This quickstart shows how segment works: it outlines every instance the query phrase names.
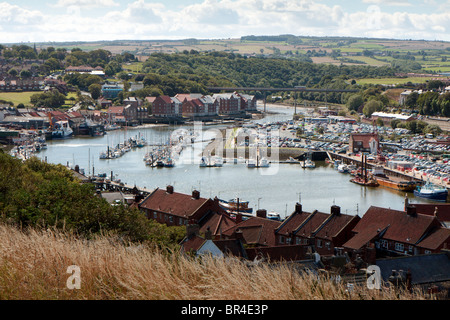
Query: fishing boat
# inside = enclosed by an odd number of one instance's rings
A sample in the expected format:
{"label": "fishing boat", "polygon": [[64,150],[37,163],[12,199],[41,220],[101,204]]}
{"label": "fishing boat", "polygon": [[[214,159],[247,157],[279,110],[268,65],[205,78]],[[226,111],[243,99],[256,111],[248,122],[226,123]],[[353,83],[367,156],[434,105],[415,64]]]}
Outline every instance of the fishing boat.
{"label": "fishing boat", "polygon": [[63,139],[68,138],[72,136],[73,132],[72,128],[70,128],[69,121],[65,120],[61,120],[63,121],[58,121],[56,122],[52,131],[52,138],[55,139]]}
{"label": "fishing boat", "polygon": [[439,201],[446,202],[448,196],[448,192],[447,188],[438,185],[432,184],[429,180],[425,185],[421,186],[417,186],[415,190],[414,191],[414,195],[423,198],[427,198],[427,199]]}
{"label": "fishing boat", "polygon": [[350,182],[363,186],[368,187],[377,187],[380,185],[379,184],[372,174],[367,170],[367,156],[363,154],[362,156],[361,167],[361,173],[356,174],[355,178],[350,179]]}
{"label": "fishing boat", "polygon": [[227,201],[225,200],[219,199],[219,203],[220,207],[221,207],[229,213],[238,213],[236,212],[250,214],[253,212],[253,208],[249,208],[249,201],[242,201],[238,198],[235,198]]}

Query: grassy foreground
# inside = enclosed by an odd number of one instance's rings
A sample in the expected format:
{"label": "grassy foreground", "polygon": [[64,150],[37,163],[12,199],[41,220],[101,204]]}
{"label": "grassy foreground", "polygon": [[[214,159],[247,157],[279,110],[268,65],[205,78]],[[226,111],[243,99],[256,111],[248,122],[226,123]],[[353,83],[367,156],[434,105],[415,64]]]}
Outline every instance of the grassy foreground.
{"label": "grassy foreground", "polygon": [[[309,300],[391,300],[424,299],[422,295],[385,289],[377,291],[362,288],[347,292],[344,287],[324,278],[303,275],[284,265],[273,267],[262,264],[250,268],[243,263],[236,260],[206,258],[202,260],[184,257],[177,253],[169,253],[139,245],[124,244],[113,237],[102,236],[93,240],[81,240],[69,234],[48,230],[38,231],[32,228],[24,232],[0,223],[0,299],[21,300],[60,299],[114,300],[118,299],[137,300],[141,299],[152,300],[198,300],[202,299],[221,300],[292,300],[296,299]],[[80,289],[68,289],[67,284],[72,274],[67,272],[67,268],[73,264],[80,268]]]}

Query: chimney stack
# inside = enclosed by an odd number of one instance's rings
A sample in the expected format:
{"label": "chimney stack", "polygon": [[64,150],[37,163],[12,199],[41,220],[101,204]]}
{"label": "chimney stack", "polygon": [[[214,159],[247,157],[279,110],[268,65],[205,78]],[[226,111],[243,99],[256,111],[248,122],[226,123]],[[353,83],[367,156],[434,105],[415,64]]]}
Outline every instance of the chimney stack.
{"label": "chimney stack", "polygon": [[262,218],[266,218],[267,216],[267,211],[264,209],[258,209],[256,213],[256,216]]}
{"label": "chimney stack", "polygon": [[296,203],[295,208],[295,213],[302,213],[302,205],[300,203]]}
{"label": "chimney stack", "polygon": [[334,206],[331,206],[331,214],[334,215],[340,215],[340,207],[336,205],[332,205]]}
{"label": "chimney stack", "polygon": [[200,192],[198,190],[194,190],[192,193],[192,198],[196,200],[198,200],[200,197]]}
{"label": "chimney stack", "polygon": [[170,185],[169,184],[166,188],[166,192],[169,194],[173,194],[174,191],[174,187]]}
{"label": "chimney stack", "polygon": [[237,213],[235,216],[235,220],[237,224],[242,222],[243,221],[242,216],[242,214],[241,213]]}
{"label": "chimney stack", "polygon": [[408,205],[406,212],[407,214],[408,215],[412,217],[416,217],[417,215],[416,207],[413,205]]}

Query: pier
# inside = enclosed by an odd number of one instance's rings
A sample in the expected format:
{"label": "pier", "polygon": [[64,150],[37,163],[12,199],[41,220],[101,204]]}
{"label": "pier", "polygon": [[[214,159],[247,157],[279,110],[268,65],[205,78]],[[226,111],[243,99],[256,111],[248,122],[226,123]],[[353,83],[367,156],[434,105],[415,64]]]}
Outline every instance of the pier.
{"label": "pier", "polygon": [[[401,171],[389,168],[388,168],[383,164],[371,162],[367,162],[366,165],[368,169],[372,169],[374,167],[378,166],[382,166],[385,174],[388,176],[399,177],[405,180],[409,181],[413,181],[421,183],[424,183],[427,177],[418,174],[416,175],[414,170],[408,171]],[[351,164],[359,166],[363,165],[362,164],[361,157],[356,156],[352,156],[330,152],[327,152],[329,160],[340,160],[346,164]],[[443,182],[436,179],[430,179],[430,182],[434,183],[438,185],[443,185]],[[444,185],[448,189],[450,189],[449,183]]]}

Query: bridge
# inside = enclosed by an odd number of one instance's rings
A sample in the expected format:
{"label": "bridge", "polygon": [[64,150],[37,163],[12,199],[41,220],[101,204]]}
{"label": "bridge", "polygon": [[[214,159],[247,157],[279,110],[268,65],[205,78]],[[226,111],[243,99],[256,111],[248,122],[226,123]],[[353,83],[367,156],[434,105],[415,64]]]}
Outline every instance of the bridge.
{"label": "bridge", "polygon": [[291,88],[287,87],[278,88],[264,87],[207,87],[208,90],[213,91],[265,91],[265,92],[269,91],[273,92],[286,91],[292,91],[315,92],[324,92],[328,93],[339,92],[359,92],[359,90],[353,89],[331,89],[317,88],[295,87]]}

